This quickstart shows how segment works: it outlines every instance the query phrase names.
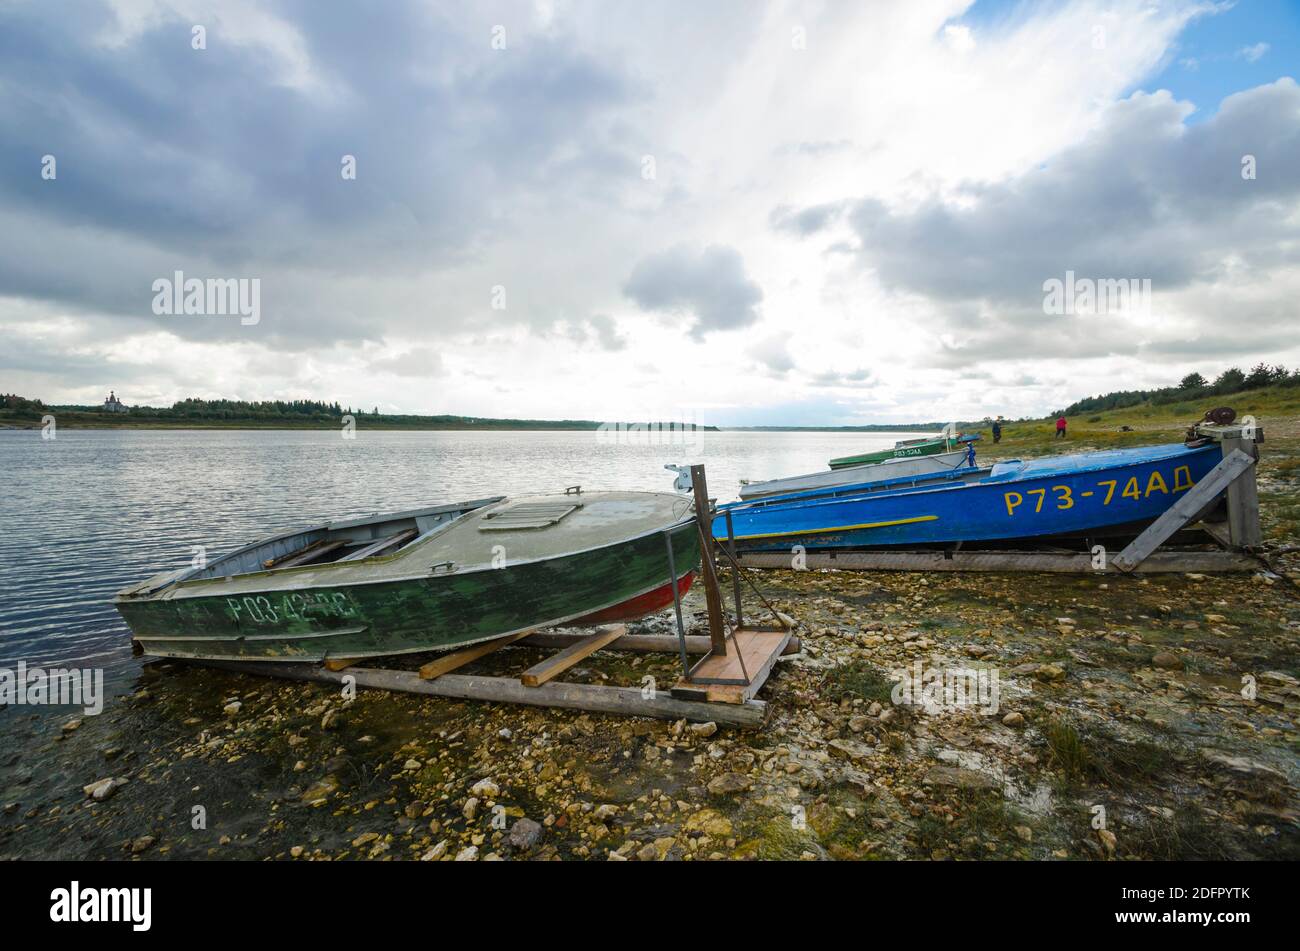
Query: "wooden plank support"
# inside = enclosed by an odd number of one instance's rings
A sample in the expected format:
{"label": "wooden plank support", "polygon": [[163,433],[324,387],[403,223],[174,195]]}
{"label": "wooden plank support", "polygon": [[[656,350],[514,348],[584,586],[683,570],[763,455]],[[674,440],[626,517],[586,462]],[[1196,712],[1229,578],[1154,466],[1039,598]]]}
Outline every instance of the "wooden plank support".
{"label": "wooden plank support", "polygon": [[1253,470],[1255,459],[1241,449],[1233,449],[1202,479],[1177,500],[1111,561],[1121,572],[1130,572],[1177,531],[1200,516],[1215,499],[1247,470]]}
{"label": "wooden plank support", "polygon": [[349,677],[359,687],[461,699],[522,704],[543,707],[587,710],[594,712],[700,722],[713,721],[720,725],[751,729],[761,727],[767,717],[768,703],[752,699],[742,704],[713,704],[673,698],[668,691],[658,691],[650,698],[642,697],[642,688],[558,683],[549,683],[533,688],[524,686],[513,678],[448,674],[432,680],[422,680],[416,672],[356,667],[345,672],[331,672],[317,665],[274,662],[182,661],[191,664],[256,675],[340,685]]}
{"label": "wooden plank support", "polygon": [[724,624],[724,613],[713,554],[712,519],[704,465],[691,465],[690,470],[701,553],[701,580],[705,589],[712,653],[723,657],[727,651]]}
{"label": "wooden plank support", "polygon": [[[678,653],[680,646],[677,635],[647,635],[637,634],[623,636],[605,646],[605,650],[640,652],[659,652]],[[579,633],[548,631],[535,633],[523,640],[522,646],[554,648],[565,648],[587,636]],[[711,649],[710,638],[699,635],[687,635],[686,648],[688,654],[701,655],[709,653]],[[796,654],[802,649],[799,637],[792,637],[785,649],[785,654]]]}
{"label": "wooden plank support", "polygon": [[[937,551],[808,552],[805,557],[808,570],[827,569],[862,571],[959,572],[1032,572],[1097,574],[1118,572],[1113,559],[1108,559],[1103,569],[1095,567],[1092,555],[1084,553],[1017,551],[974,551],[964,550],[949,554]],[[1163,551],[1157,550],[1133,569],[1138,573],[1254,571],[1260,567],[1256,560],[1243,554],[1225,551]],[[772,552],[740,553],[741,565],[748,568],[793,570],[789,554]]]}
{"label": "wooden plank support", "polygon": [[[690,679],[684,679],[672,688],[672,695],[676,698],[734,704],[743,703],[753,698],[766,681],[778,658],[783,654],[791,637],[790,629],[783,628],[737,628],[728,640],[728,652],[725,656],[711,655],[692,670]],[[747,683],[705,683],[701,679],[724,680],[743,680],[747,671],[749,679]]]}
{"label": "wooden plank support", "polygon": [[540,686],[572,667],[583,659],[626,634],[626,625],[613,625],[597,629],[595,633],[584,637],[554,655],[526,670],[519,678],[520,683],[527,687],[534,688]]}
{"label": "wooden plank support", "polygon": [[419,677],[426,680],[434,679],[511,644],[528,637],[534,633],[533,629],[476,644],[463,649],[444,654],[432,661],[421,666],[418,672]]}
{"label": "wooden plank support", "polygon": [[341,671],[360,662],[363,658],[328,658],[323,661],[323,665],[327,670],[334,671]]}
{"label": "wooden plank support", "polygon": [[[1251,466],[1229,485],[1226,497],[1230,543],[1236,547],[1246,549],[1259,549],[1264,545],[1259,515],[1259,504],[1256,479],[1256,466]],[[1235,451],[1243,452],[1254,461],[1258,461],[1258,450],[1253,439],[1235,438],[1224,438],[1221,445],[1225,460]]]}

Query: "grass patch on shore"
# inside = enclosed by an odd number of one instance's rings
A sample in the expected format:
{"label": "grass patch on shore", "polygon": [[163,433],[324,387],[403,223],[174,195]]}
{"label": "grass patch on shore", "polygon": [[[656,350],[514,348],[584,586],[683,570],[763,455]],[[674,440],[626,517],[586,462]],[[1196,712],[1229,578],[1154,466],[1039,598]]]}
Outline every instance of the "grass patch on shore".
{"label": "grass patch on shore", "polygon": [[1197,806],[1186,806],[1176,810],[1174,816],[1168,819],[1151,817],[1140,825],[1127,827],[1120,842],[1120,850],[1141,859],[1162,861],[1227,860],[1239,857],[1231,837],[1220,824],[1213,822]]}
{"label": "grass patch on shore", "polygon": [[887,704],[891,702],[891,696],[896,682],[885,673],[865,660],[856,659],[828,672],[821,683],[823,696],[836,703],[846,699],[859,699]]}
{"label": "grass patch on shore", "polygon": [[1042,731],[1048,750],[1048,765],[1061,771],[1062,777],[1068,786],[1097,783],[1117,788],[1153,782],[1168,775],[1179,763],[1179,755],[1165,747],[1146,741],[1125,741],[1112,736],[1085,736],[1069,723],[1055,717],[1045,724]]}

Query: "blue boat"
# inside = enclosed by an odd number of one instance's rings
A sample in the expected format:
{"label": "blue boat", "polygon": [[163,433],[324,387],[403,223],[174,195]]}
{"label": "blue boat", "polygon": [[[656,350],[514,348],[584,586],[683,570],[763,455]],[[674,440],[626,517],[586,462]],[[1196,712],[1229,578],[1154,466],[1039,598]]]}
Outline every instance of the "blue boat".
{"label": "blue boat", "polygon": [[716,539],[728,539],[728,513],[736,547],[743,551],[790,551],[795,545],[811,550],[940,545],[1066,536],[1102,536],[1130,531],[1156,518],[1215,466],[1223,456],[1216,443],[1195,448],[1176,444],[1062,455],[881,482],[775,496],[720,506],[711,528]]}

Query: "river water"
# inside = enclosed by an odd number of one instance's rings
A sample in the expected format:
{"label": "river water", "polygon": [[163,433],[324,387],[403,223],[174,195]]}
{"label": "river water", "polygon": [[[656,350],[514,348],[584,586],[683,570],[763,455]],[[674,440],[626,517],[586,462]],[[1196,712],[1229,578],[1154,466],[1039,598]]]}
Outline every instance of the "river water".
{"label": "river water", "polygon": [[723,500],[735,498],[740,478],[763,479],[825,469],[828,458],[886,447],[915,434],[720,432],[693,433],[365,431],[364,424],[346,439],[337,431],[231,430],[60,430],[49,440],[36,430],[0,431],[0,474],[4,488],[0,512],[0,669],[18,664],[102,668],[111,696],[126,687],[140,668],[130,651],[128,631],[110,602],[115,590],[159,572],[189,564],[200,547],[209,559],[258,537],[317,521],[488,496],[560,491],[567,487],[671,491],[673,475],[664,464],[705,463],[711,495]]}

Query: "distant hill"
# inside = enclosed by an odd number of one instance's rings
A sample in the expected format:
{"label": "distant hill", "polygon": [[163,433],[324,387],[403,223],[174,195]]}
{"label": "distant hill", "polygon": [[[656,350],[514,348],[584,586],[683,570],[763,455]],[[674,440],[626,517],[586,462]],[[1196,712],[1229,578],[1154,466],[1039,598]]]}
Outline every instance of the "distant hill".
{"label": "distant hill", "polygon": [[1212,383],[1198,373],[1191,373],[1184,377],[1178,385],[1149,390],[1116,391],[1076,401],[1062,411],[1067,417],[1150,404],[1155,406],[1182,403],[1273,387],[1300,387],[1300,370],[1290,371],[1281,366],[1269,366],[1261,363],[1247,373],[1236,367],[1227,368]]}

